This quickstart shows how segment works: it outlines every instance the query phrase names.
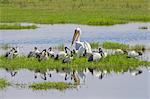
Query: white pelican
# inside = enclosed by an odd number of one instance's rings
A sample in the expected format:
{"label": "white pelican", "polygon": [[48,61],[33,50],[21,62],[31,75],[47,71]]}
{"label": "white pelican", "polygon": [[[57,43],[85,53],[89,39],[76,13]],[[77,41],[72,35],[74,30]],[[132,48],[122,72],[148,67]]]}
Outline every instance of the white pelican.
{"label": "white pelican", "polygon": [[79,57],[83,56],[83,55],[85,52],[86,50],[86,55],[91,55],[92,53],[91,47],[89,43],[85,41],[86,42],[81,42],[80,39],[81,33],[81,29],[80,28],[76,28],[74,32],[74,33],[71,45],[71,47],[74,43],[75,41],[75,49],[77,52],[77,56]]}

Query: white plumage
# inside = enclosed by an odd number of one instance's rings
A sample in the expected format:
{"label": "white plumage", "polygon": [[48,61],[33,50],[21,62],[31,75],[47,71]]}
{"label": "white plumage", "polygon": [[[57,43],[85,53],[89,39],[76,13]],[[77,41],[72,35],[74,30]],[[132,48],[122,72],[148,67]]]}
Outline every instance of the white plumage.
{"label": "white plumage", "polygon": [[86,55],[90,55],[89,54],[91,55],[92,52],[91,47],[89,43],[85,41],[86,42],[81,42],[80,39],[81,33],[81,29],[80,28],[76,28],[74,34],[72,41],[72,45],[73,45],[75,41],[75,48],[77,51],[77,56],[80,57],[84,55],[84,54],[86,50]]}
{"label": "white plumage", "polygon": [[128,57],[134,57],[132,58],[140,56],[143,54],[141,52],[131,51],[128,52]]}

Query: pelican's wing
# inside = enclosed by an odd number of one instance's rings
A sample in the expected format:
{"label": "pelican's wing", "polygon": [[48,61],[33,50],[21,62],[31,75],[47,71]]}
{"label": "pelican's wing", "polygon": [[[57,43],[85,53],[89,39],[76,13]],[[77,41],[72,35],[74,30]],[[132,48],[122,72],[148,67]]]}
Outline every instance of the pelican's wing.
{"label": "pelican's wing", "polygon": [[75,49],[78,50],[79,50],[79,49],[81,46],[84,47],[84,42],[76,41],[75,45]]}
{"label": "pelican's wing", "polygon": [[92,51],[91,47],[89,43],[85,41],[84,44],[85,48],[87,52],[88,53],[92,53]]}

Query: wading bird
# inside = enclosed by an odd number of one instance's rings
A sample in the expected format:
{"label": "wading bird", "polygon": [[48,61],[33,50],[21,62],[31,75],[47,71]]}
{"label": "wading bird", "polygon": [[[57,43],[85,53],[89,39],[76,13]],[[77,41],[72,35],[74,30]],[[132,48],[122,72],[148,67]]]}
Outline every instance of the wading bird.
{"label": "wading bird", "polygon": [[64,51],[61,51],[56,54],[55,58],[56,60],[59,59],[63,59],[69,54],[67,50],[71,51],[70,50],[67,46],[66,48],[65,46]]}
{"label": "wading bird", "polygon": [[88,59],[89,63],[91,61],[99,61],[102,57],[106,57],[107,55],[107,53],[104,53],[102,49],[100,47],[98,52],[94,51],[90,57]]}
{"label": "wading bird", "polygon": [[48,54],[48,53],[45,48],[42,52],[37,55],[37,57],[39,61],[44,60],[48,60],[49,59]]}
{"label": "wading bird", "polygon": [[73,52],[71,50],[71,55],[68,54],[63,60],[62,63],[67,63],[72,61],[73,59]]}
{"label": "wading bird", "polygon": [[19,54],[19,48],[17,47],[12,47],[10,51],[6,52],[5,57],[9,59],[13,59],[14,58]]}
{"label": "wading bird", "polygon": [[75,41],[75,49],[78,56],[79,57],[83,56],[83,55],[85,52],[86,50],[86,54],[87,56],[92,54],[92,52],[91,47],[89,43],[85,41],[86,42],[81,42],[80,39],[81,33],[81,29],[80,28],[76,28],[74,32],[73,38],[72,41],[71,45],[72,47]]}
{"label": "wading bird", "polygon": [[37,47],[34,47],[34,50],[29,52],[28,57],[28,58],[33,57],[37,57],[37,56],[40,52]]}
{"label": "wading bird", "polygon": [[52,58],[53,58],[55,54],[53,50],[52,52],[52,47],[49,47],[48,51],[48,55]]}

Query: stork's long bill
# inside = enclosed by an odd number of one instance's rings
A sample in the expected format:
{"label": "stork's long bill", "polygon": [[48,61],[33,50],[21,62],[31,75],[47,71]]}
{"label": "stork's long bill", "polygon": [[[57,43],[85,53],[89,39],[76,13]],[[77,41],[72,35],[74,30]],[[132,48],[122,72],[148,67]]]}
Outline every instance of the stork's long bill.
{"label": "stork's long bill", "polygon": [[75,40],[77,41],[78,40],[80,35],[79,31],[75,30],[72,41],[71,46],[74,44]]}

